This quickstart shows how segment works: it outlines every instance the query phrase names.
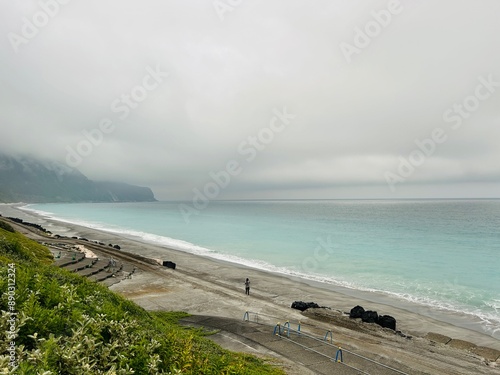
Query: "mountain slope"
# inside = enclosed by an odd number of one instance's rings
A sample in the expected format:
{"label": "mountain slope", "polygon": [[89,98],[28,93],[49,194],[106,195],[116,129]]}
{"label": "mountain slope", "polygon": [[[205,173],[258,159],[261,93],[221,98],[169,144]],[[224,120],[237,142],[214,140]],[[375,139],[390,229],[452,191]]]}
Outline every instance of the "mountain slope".
{"label": "mountain slope", "polygon": [[79,171],[56,161],[38,159],[27,156],[13,156],[0,153],[0,202],[109,202],[132,201],[155,201],[153,192],[148,187],[141,187],[115,182],[97,182],[90,180]]}

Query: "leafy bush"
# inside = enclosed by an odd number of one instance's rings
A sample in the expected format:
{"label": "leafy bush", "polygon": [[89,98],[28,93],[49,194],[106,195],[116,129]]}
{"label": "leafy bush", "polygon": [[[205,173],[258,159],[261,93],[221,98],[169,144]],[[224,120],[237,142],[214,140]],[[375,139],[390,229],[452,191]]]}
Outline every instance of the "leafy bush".
{"label": "leafy bush", "polygon": [[[93,374],[283,374],[283,372],[254,357],[227,351],[205,338],[201,330],[180,328],[177,321],[188,314],[180,312],[149,312],[98,284],[48,264],[50,253],[47,249],[27,239],[18,233],[13,234],[0,228],[0,288],[2,296],[0,300],[0,332],[8,332],[11,315],[9,309],[7,271],[9,263],[15,263],[16,287],[15,309],[17,314],[16,355],[19,361],[18,374]],[[3,333],[0,337],[0,374],[15,373],[9,365],[8,348],[10,341]]]}
{"label": "leafy bush", "polygon": [[11,260],[27,262],[38,264],[40,263],[45,264],[51,264],[53,261],[53,257],[50,251],[45,247],[34,241],[30,240],[20,233],[15,232],[15,233],[8,231],[0,227],[0,256],[7,255]]}
{"label": "leafy bush", "polygon": [[12,233],[16,232],[15,231],[13,227],[8,223],[2,220],[0,220],[0,228]]}

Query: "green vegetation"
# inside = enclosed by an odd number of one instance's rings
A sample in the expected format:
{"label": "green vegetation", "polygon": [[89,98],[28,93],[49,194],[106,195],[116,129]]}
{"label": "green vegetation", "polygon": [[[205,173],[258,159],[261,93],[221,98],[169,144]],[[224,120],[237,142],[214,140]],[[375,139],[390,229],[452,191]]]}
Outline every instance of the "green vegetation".
{"label": "green vegetation", "polygon": [[14,233],[15,231],[12,226],[8,223],[0,219],[0,228],[10,232]]}
{"label": "green vegetation", "polygon": [[[178,320],[188,314],[165,312],[151,313],[100,285],[51,265],[52,258],[49,250],[17,233],[0,228],[0,290],[2,294],[0,302],[1,317],[0,324],[0,374],[130,374],[283,374],[283,372],[262,360],[248,355],[226,351],[206,338],[201,330],[187,329],[178,325]],[[11,327],[9,306],[17,313],[15,347],[19,367],[14,371],[9,365],[9,351],[11,339],[7,333]],[[15,267],[15,307],[9,299],[9,277]]]}

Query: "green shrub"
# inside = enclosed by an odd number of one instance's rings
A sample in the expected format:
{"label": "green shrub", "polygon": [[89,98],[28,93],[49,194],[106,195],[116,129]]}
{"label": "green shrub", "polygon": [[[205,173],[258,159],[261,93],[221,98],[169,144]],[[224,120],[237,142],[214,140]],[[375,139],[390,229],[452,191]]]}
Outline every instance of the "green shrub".
{"label": "green shrub", "polygon": [[[16,306],[18,336],[15,340],[19,362],[18,374],[93,374],[253,374],[283,374],[283,372],[254,357],[227,351],[205,338],[202,330],[188,329],[178,326],[178,320],[186,316],[184,312],[149,312],[100,285],[49,264],[50,252],[45,248],[17,233],[13,233],[0,229],[0,290],[2,294],[0,301],[1,316],[0,321],[0,331],[6,332],[9,325],[7,286],[7,264],[16,263]],[[0,374],[15,373],[8,370],[7,348],[10,340],[2,334],[0,338]]]}
{"label": "green shrub", "polygon": [[15,231],[13,227],[8,223],[0,219],[0,228],[12,233],[15,233]]}
{"label": "green shrub", "polygon": [[[46,264],[51,264],[53,261],[53,257],[50,251],[46,247],[41,245],[34,241],[30,240],[20,233],[13,233],[2,228],[0,228],[0,255],[4,257],[8,256],[9,259],[14,260]],[[0,257],[0,262],[5,263]]]}

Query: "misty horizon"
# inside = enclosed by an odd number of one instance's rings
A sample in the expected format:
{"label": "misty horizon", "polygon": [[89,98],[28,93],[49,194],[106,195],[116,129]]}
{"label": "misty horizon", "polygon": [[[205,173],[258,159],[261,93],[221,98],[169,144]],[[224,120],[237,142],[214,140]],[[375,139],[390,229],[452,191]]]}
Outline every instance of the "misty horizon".
{"label": "misty horizon", "polygon": [[45,0],[1,5],[0,89],[2,130],[0,152],[56,160],[94,180],[117,181],[151,188],[159,201],[191,201],[200,193],[209,200],[418,199],[500,198],[500,52],[494,48],[500,38],[499,3],[494,0],[422,2],[417,4],[401,0],[360,2],[318,1],[231,2],[221,1],[162,2],[158,1],[108,3]]}

